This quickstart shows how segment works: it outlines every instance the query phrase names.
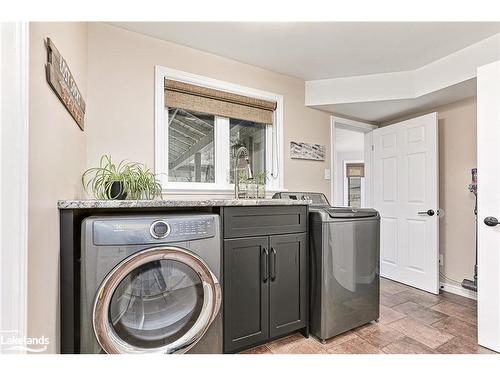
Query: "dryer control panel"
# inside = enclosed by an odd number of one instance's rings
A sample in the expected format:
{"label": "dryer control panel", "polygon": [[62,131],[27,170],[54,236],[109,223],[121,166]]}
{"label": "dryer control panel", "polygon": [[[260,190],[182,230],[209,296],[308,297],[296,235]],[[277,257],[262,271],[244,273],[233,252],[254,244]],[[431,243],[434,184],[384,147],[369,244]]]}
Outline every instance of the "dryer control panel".
{"label": "dryer control panel", "polygon": [[154,244],[198,240],[215,236],[216,232],[215,223],[219,216],[213,215],[202,215],[170,216],[167,215],[163,216],[133,216],[106,218],[93,221],[93,243],[98,246],[119,245]]}

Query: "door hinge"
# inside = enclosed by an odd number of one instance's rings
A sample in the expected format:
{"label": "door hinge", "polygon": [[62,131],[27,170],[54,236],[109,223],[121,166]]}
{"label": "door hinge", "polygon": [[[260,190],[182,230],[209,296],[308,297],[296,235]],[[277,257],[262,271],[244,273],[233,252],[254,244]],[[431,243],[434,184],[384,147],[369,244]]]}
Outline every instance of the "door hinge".
{"label": "door hinge", "polygon": [[374,145],[371,145],[371,150],[374,151]]}

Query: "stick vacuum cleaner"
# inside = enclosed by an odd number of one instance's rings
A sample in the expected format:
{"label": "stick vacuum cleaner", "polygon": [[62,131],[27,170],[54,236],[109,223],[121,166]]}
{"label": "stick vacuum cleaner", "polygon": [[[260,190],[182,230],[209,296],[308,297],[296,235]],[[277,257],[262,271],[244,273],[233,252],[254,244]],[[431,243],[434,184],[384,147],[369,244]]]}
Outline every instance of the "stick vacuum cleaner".
{"label": "stick vacuum cleaner", "polygon": [[468,186],[469,191],[475,195],[475,206],[474,210],[475,218],[475,255],[474,276],[474,280],[464,279],[461,284],[462,287],[466,289],[471,290],[477,292],[477,257],[478,245],[477,233],[478,229],[477,214],[477,168],[474,168],[471,170],[472,174],[472,183]]}

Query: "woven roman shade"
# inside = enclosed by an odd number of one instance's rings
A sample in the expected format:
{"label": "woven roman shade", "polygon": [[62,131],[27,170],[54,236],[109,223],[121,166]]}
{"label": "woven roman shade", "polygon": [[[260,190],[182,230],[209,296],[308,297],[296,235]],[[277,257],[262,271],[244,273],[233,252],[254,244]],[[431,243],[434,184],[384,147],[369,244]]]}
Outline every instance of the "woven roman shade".
{"label": "woven roman shade", "polygon": [[364,177],[365,172],[364,171],[364,164],[362,163],[350,163],[346,165],[346,177]]}
{"label": "woven roman shade", "polygon": [[277,102],[268,101],[199,86],[177,81],[165,79],[165,106],[171,108],[175,108],[212,114],[214,115],[268,124],[273,124],[273,114],[277,106]]}

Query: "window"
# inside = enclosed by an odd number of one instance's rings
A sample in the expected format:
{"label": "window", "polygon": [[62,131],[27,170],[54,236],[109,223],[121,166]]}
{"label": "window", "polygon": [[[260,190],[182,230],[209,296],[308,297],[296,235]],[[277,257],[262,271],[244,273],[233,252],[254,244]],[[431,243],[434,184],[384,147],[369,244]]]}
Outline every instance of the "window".
{"label": "window", "polygon": [[168,114],[168,182],[178,182],[215,183],[216,162],[215,157],[215,139],[218,140],[218,147],[228,150],[227,159],[223,157],[217,167],[228,171],[226,178],[228,184],[234,184],[234,168],[235,159],[234,150],[242,146],[248,150],[250,167],[254,175],[258,173],[266,172],[266,132],[272,128],[271,124],[267,124],[244,120],[221,117],[199,112],[185,110],[177,108],[167,108]]}
{"label": "window", "polygon": [[214,132],[215,124],[215,116],[196,112],[190,112],[182,109],[170,108],[168,111],[168,173],[169,181],[184,182],[192,182],[215,183],[215,162],[214,158],[215,140]]}
{"label": "window", "polygon": [[282,189],[282,100],[281,96],[156,66],[155,157],[155,170],[166,193],[183,194],[197,194],[210,193],[231,194],[234,182],[234,149],[243,145],[249,153],[249,164],[253,174],[266,175],[266,188],[269,193]]}
{"label": "window", "polygon": [[364,186],[364,162],[345,162],[345,168],[344,204],[347,206],[355,208],[361,208],[364,204],[363,200]]}
{"label": "window", "polygon": [[348,177],[348,206],[356,208],[360,208],[361,206],[361,178],[359,177]]}

